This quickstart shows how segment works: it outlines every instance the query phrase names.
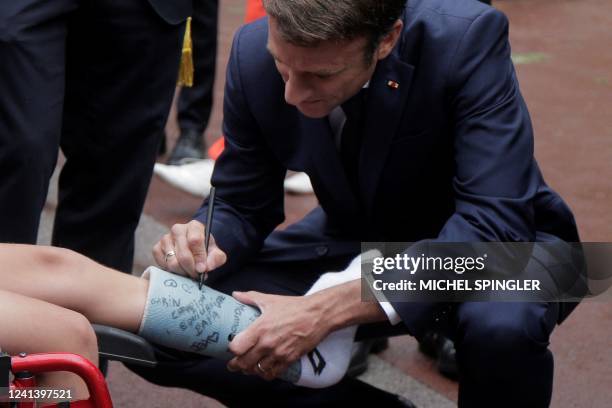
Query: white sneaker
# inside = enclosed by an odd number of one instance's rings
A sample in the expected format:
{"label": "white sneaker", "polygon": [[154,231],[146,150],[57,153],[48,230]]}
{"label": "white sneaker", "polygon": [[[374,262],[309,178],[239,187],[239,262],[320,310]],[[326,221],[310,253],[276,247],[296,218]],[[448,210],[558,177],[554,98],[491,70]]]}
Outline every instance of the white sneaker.
{"label": "white sneaker", "polygon": [[215,161],[210,159],[203,159],[180,165],[168,165],[156,163],[154,167],[154,173],[169,184],[179,189],[200,197],[207,197],[211,186],[211,178],[214,167]]}
{"label": "white sneaker", "polygon": [[294,194],[312,194],[314,191],[310,179],[306,173],[300,172],[302,173],[297,173],[285,179],[284,184],[284,188],[286,192]]}
{"label": "white sneaker", "polygon": [[[167,165],[160,163],[156,163],[154,167],[154,173],[169,184],[179,189],[194,195],[205,198],[208,194],[211,186],[211,178],[215,161],[210,159],[203,159],[180,165]],[[297,173],[285,179],[284,188],[286,192],[294,194],[309,194],[313,193],[312,185],[307,174],[303,173]]]}

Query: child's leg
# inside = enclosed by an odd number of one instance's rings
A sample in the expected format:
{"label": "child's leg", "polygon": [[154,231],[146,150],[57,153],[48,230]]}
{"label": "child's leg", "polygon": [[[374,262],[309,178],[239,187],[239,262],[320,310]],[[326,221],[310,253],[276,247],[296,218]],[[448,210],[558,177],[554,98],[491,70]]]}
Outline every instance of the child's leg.
{"label": "child's leg", "polygon": [[[234,336],[249,326],[261,314],[256,308],[242,304],[232,297],[205,286],[199,291],[197,283],[190,279],[166,272],[151,266],[142,276],[150,280],[149,291],[142,323],[139,334],[155,343],[172,348],[224,359],[233,357],[227,348]],[[311,353],[303,357],[284,374],[283,378],[297,384],[315,388],[332,385],[343,377],[349,364],[353,339],[357,327],[353,326],[332,333]],[[361,258],[357,257],[344,272],[323,274],[307,294],[360,278]]]}
{"label": "child's leg", "polygon": [[58,248],[26,245],[0,244],[0,261],[3,265],[0,269],[0,289],[38,299],[79,312],[88,318],[90,322],[117,327],[132,332],[136,332],[142,318],[148,284],[145,280],[105,267],[80,254],[69,250]]}
{"label": "child's leg", "polygon": [[[233,336],[248,326],[260,314],[256,309],[239,303],[234,298],[208,288],[201,293],[193,280],[169,273],[169,279],[175,283],[152,284],[148,300],[149,283],[144,279],[140,279],[107,268],[71,251],[58,248],[0,244],[0,259],[4,263],[0,273],[0,288],[61,306],[79,312],[88,318],[90,322],[109,325],[133,332],[140,331],[147,339],[167,346],[221,358],[232,357],[226,347]],[[327,386],[340,379],[338,373],[343,374],[349,358],[354,328],[333,333],[318,348],[334,355],[325,357],[328,372],[335,372],[333,376],[326,378],[320,374],[320,365],[312,365],[310,356],[303,356],[301,365],[310,364],[309,369],[302,369],[298,363],[285,375],[288,380],[312,387]],[[359,277],[360,262],[358,257],[345,271],[335,274],[334,284],[342,283]],[[322,284],[325,276],[308,293],[334,285]],[[349,346],[329,346],[333,344],[345,344],[348,338]],[[146,302],[148,314],[142,315]],[[330,366],[328,362],[340,362]]]}
{"label": "child's leg", "polygon": [[[97,365],[98,361],[98,354],[96,337],[90,324],[84,316],[76,312],[39,300],[0,290],[0,308],[3,312],[0,321],[0,348],[13,356],[21,352],[31,353],[54,352],[68,352],[81,355]],[[84,399],[88,397],[86,385],[77,375],[65,372],[58,372],[37,376],[37,380],[40,386],[62,389],[71,388],[74,399]]]}

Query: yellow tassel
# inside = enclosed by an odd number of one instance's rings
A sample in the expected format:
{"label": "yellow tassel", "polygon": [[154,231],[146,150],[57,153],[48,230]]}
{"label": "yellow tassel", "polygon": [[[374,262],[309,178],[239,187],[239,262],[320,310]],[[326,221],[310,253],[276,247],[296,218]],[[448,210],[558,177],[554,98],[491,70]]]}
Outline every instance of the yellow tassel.
{"label": "yellow tassel", "polygon": [[178,85],[192,88],[194,79],[193,51],[193,47],[191,35],[191,17],[188,17],[184,36],[180,66],[179,71]]}

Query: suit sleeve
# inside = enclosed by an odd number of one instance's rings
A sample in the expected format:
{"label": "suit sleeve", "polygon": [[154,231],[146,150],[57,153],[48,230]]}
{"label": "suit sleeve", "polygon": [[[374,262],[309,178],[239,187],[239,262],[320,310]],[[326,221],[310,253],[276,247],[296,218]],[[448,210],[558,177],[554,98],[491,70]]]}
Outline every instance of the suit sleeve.
{"label": "suit sleeve", "polygon": [[490,9],[473,21],[460,43],[454,59],[449,68],[449,94],[454,126],[455,175],[453,182],[455,197],[455,212],[445,224],[438,237],[438,241],[448,242],[501,241],[533,241],[535,237],[533,202],[540,180],[533,155],[533,132],[527,108],[521,95],[510,55],[507,18],[498,10]]}
{"label": "suit sleeve", "polygon": [[[225,149],[216,162],[211,182],[216,188],[216,198],[212,233],[219,247],[226,252],[228,259],[227,264],[218,272],[239,269],[248,258],[260,249],[264,240],[276,226],[284,220],[283,199],[283,182],[286,170],[274,156],[249,108],[249,103],[258,103],[247,99],[243,85],[241,53],[241,29],[235,36],[228,64],[225,89],[223,130],[225,139]],[[196,214],[195,218],[205,224],[207,205],[206,201]]]}
{"label": "suit sleeve", "polygon": [[[452,116],[455,170],[453,182],[455,211],[446,222],[436,238],[418,243],[405,252],[410,256],[417,256],[426,251],[428,242],[502,242],[533,241],[535,237],[535,225],[533,204],[540,181],[540,177],[533,156],[533,132],[527,108],[522,98],[511,59],[508,38],[508,21],[502,13],[493,9],[489,9],[474,20],[466,30],[449,65],[447,87],[448,102]],[[412,303],[390,302],[414,336],[422,335],[439,317],[445,306],[433,301]],[[393,271],[390,277],[403,275],[405,271]]]}

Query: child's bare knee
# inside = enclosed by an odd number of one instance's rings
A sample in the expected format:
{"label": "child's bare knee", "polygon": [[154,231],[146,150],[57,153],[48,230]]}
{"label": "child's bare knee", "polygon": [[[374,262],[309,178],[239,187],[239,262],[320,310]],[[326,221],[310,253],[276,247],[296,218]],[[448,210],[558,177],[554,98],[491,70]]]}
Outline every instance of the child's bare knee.
{"label": "child's bare knee", "polygon": [[81,314],[76,312],[72,312],[69,318],[68,326],[70,333],[69,340],[72,350],[66,350],[78,354],[79,354],[88,359],[93,363],[97,365],[98,346],[96,336],[91,324],[86,317]]}
{"label": "child's bare knee", "polygon": [[38,263],[45,266],[47,270],[64,270],[74,265],[83,256],[71,250],[63,248],[44,246],[37,246],[32,255]]}

